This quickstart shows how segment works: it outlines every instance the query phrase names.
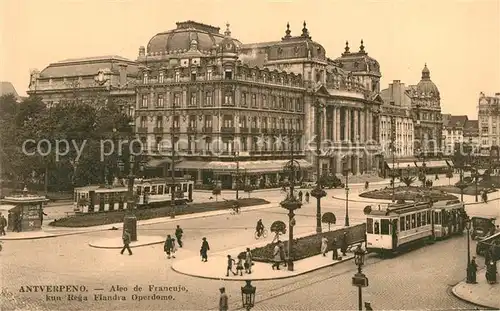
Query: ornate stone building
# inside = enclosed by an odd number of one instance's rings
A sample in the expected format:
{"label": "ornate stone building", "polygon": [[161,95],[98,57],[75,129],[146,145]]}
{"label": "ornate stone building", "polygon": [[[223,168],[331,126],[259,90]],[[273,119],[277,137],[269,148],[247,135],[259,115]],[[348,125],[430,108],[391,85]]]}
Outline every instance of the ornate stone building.
{"label": "ornate stone building", "polygon": [[443,131],[442,135],[443,145],[443,154],[446,156],[451,156],[455,153],[455,148],[457,144],[468,143],[468,141],[464,138],[465,134],[465,130],[466,126],[469,121],[468,116],[464,115],[456,116],[449,114],[442,114],[443,126]]}
{"label": "ornate stone building", "polygon": [[52,64],[42,71],[32,73],[29,93],[41,95],[48,104],[70,98],[77,82],[77,89],[89,95],[101,94],[127,105],[130,113],[134,118],[138,138],[144,142],[144,151],[150,158],[149,166],[158,167],[158,175],[168,175],[171,163],[172,138],[175,145],[177,158],[175,168],[179,174],[191,174],[199,184],[218,179],[224,187],[234,186],[236,172],[249,176],[246,182],[261,183],[273,183],[282,178],[284,165],[290,160],[292,149],[305,179],[314,179],[317,156],[315,138],[317,133],[321,133],[322,149],[319,159],[320,173],[339,173],[348,168],[352,174],[379,173],[383,162],[379,141],[379,108],[383,102],[380,96],[380,66],[376,60],[368,56],[362,41],[358,52],[351,52],[347,43],[344,53],[334,60],[327,57],[325,49],[311,38],[305,22],[300,33],[294,37],[288,24],[283,38],[274,41],[245,44],[232,36],[228,24],[224,34],[216,27],[192,21],[177,22],[175,29],[153,35],[146,47],[140,47],[136,62],[119,57],[104,57],[65,61]]}
{"label": "ornate stone building", "polygon": [[409,86],[407,93],[411,100],[411,104],[414,123],[415,132],[414,136],[415,140],[414,151],[418,154],[424,154],[429,157],[434,157],[439,156],[442,152],[442,125],[440,101],[440,94],[438,88],[430,79],[430,71],[425,64],[422,73],[421,81],[416,85]]}
{"label": "ornate stone building", "polygon": [[500,146],[500,93],[497,93],[493,96],[487,96],[481,92],[478,102],[478,116],[480,135],[480,144],[482,149],[489,150],[493,146]]}

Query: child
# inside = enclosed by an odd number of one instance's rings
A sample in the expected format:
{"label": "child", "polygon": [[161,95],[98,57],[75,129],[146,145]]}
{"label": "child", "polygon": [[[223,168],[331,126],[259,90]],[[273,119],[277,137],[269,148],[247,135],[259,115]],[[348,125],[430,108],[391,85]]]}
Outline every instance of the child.
{"label": "child", "polygon": [[243,256],[238,256],[238,260],[236,270],[237,270],[236,274],[240,273],[240,277],[241,276],[244,274],[242,273],[243,269]]}
{"label": "child", "polygon": [[227,270],[226,277],[230,276],[229,275],[230,270],[233,274],[233,275],[237,275],[237,273],[235,273],[232,269],[233,265],[235,262],[235,260],[231,258],[231,255],[227,255]]}

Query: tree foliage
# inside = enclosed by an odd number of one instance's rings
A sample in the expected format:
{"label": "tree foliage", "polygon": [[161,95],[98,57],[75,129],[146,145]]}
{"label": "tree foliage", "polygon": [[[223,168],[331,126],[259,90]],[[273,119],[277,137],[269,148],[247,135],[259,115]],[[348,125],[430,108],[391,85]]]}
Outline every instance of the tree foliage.
{"label": "tree foliage", "polygon": [[327,223],[330,231],[330,228],[331,224],[335,224],[336,222],[336,216],[331,212],[327,212],[323,214],[321,219],[322,223]]}
{"label": "tree foliage", "polygon": [[415,178],[412,176],[406,176],[401,179],[401,181],[408,187],[409,187],[415,182]]}

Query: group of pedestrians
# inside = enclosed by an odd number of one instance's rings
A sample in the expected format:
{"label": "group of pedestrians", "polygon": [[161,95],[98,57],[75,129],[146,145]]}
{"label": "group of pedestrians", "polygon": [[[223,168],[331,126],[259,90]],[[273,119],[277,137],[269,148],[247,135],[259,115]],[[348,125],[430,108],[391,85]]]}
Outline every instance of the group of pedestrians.
{"label": "group of pedestrians", "polygon": [[168,259],[172,258],[176,258],[175,255],[178,249],[177,246],[181,248],[183,247],[182,237],[183,235],[183,231],[178,224],[177,227],[175,231],[175,238],[172,238],[170,234],[167,237],[164,244],[164,251],[166,254]]}
{"label": "group of pedestrians", "polygon": [[[344,232],[340,239],[340,244],[339,246],[336,238],[334,238],[331,244],[330,248],[332,251],[332,259],[335,260],[340,260],[343,258],[339,257],[338,250],[340,245],[340,252],[342,253],[342,256],[346,256],[347,248],[348,248],[347,237],[347,232]],[[329,250],[328,247],[328,239],[324,236],[321,241],[321,252],[324,257],[325,257]]]}
{"label": "group of pedestrians", "polygon": [[[250,249],[251,248],[247,248],[245,253],[243,254],[244,253],[239,254],[236,261],[231,255],[227,255],[227,262],[226,277],[230,277],[229,276],[230,271],[234,276],[239,275],[239,276],[243,276],[243,270],[248,274],[252,274],[252,268],[253,264],[252,255]],[[236,264],[236,272],[232,269]]]}
{"label": "group of pedestrians", "polygon": [[280,270],[280,265],[283,264],[285,268],[287,265],[285,253],[285,247],[283,242],[279,240],[278,240],[274,247],[273,252],[272,269]]}

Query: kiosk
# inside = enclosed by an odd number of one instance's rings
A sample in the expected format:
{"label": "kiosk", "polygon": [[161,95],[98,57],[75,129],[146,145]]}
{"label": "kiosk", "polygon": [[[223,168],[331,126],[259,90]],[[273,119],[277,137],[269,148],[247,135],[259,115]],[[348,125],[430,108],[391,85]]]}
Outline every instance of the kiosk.
{"label": "kiosk", "polygon": [[8,211],[8,218],[7,216],[8,223],[7,230],[20,232],[41,230],[43,219],[43,204],[50,201],[43,196],[25,194],[21,194],[17,195],[8,196],[1,200],[0,203],[5,204],[2,209]]}

